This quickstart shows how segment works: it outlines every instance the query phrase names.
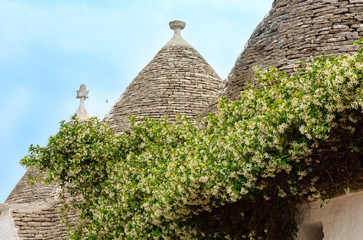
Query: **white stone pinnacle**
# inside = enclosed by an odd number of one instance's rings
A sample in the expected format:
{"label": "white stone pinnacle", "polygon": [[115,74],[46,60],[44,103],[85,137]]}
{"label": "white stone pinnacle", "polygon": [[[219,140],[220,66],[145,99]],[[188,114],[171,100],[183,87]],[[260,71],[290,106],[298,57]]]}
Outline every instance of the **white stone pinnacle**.
{"label": "white stone pinnacle", "polygon": [[86,86],[85,84],[81,84],[79,90],[77,90],[77,94],[76,98],[79,98],[80,100],[80,104],[78,109],[76,112],[77,116],[79,121],[85,121],[90,117],[85,108],[84,101],[88,98],[88,94],[89,90],[86,90]]}
{"label": "white stone pinnacle", "polygon": [[181,30],[183,30],[185,28],[186,24],[185,22],[179,20],[176,20],[169,22],[169,26],[173,31],[174,29],[174,34],[173,38],[164,46],[179,46],[177,45],[184,46],[189,46],[191,47],[189,43],[185,41],[181,35]]}
{"label": "white stone pinnacle", "polygon": [[174,29],[174,36],[177,35],[181,36],[181,30],[183,30],[185,28],[186,24],[185,22],[177,20],[176,20],[169,22],[169,26],[173,31]]}

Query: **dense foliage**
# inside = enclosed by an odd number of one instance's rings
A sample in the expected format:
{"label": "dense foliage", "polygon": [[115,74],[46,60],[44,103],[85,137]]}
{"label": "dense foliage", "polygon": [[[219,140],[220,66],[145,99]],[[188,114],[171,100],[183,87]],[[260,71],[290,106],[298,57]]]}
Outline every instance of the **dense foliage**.
{"label": "dense foliage", "polygon": [[[293,215],[295,208],[289,210],[291,201],[298,199],[310,201],[320,198],[323,193],[317,184],[318,178],[310,174],[314,169],[314,160],[311,156],[313,151],[329,138],[332,131],[344,122],[347,130],[353,133],[355,129],[347,123],[355,123],[362,112],[363,53],[361,48],[357,53],[334,57],[318,57],[297,65],[295,73],[289,77],[273,68],[264,71],[256,69],[256,85],[247,86],[241,93],[241,99],[237,101],[219,100],[217,113],[209,115],[205,120],[205,127],[199,128],[185,117],[180,117],[176,123],[169,123],[167,119],[159,120],[145,119],[138,121],[131,117],[132,131],[114,135],[107,125],[95,119],[82,123],[75,120],[72,125],[63,123],[57,135],[50,137],[47,147],[31,146],[29,155],[22,159],[22,164],[46,172],[45,181],[57,182],[76,198],[69,206],[80,212],[79,224],[71,232],[72,239],[215,239],[219,238],[256,239],[276,239],[294,231]],[[219,227],[207,228],[199,216],[217,216],[220,209],[226,209],[233,212],[233,219],[240,226],[238,230]],[[266,206],[265,212],[257,212],[256,205]],[[274,232],[277,223],[281,233]],[[360,151],[355,145],[351,150]]]}

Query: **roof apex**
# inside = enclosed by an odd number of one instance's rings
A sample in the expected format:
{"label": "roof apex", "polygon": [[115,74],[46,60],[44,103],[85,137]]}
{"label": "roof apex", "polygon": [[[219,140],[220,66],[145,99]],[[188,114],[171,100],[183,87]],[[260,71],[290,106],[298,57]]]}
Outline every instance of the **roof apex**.
{"label": "roof apex", "polygon": [[80,100],[80,104],[76,112],[77,116],[80,121],[85,121],[89,119],[90,117],[85,107],[84,102],[88,97],[89,90],[86,89],[86,85],[85,84],[81,84],[79,90],[77,90],[77,94],[76,98],[79,98]]}
{"label": "roof apex", "polygon": [[171,40],[164,45],[165,46],[185,46],[192,47],[186,40],[185,41],[181,35],[181,30],[183,30],[185,28],[186,24],[184,21],[176,20],[173,21],[169,22],[169,26],[173,31],[174,29],[174,35]]}

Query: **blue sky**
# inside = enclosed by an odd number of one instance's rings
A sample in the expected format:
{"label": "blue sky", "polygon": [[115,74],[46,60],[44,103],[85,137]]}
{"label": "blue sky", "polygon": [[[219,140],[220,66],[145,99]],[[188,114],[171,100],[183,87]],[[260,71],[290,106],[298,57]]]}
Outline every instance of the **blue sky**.
{"label": "blue sky", "polygon": [[80,84],[84,83],[90,91],[86,106],[89,114],[102,119],[122,92],[133,79],[171,37],[173,33],[168,26],[169,21],[176,19],[186,21],[187,25],[182,35],[207,61],[223,79],[225,79],[254,29],[271,8],[272,0],[186,0],[182,1],[164,0],[50,0],[0,0],[0,178],[0,204],[4,201],[26,170],[18,162],[26,154],[30,144],[45,145],[49,136],[56,134],[60,120],[68,120],[77,109],[79,101],[75,97]]}

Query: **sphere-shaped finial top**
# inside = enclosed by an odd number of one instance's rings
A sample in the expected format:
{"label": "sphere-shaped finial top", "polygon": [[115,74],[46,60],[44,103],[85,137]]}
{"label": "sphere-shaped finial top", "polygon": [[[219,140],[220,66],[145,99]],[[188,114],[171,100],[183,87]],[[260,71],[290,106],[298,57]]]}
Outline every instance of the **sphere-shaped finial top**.
{"label": "sphere-shaped finial top", "polygon": [[171,29],[175,31],[175,30],[179,29],[181,30],[185,28],[186,24],[184,21],[176,20],[169,22],[169,25]]}

